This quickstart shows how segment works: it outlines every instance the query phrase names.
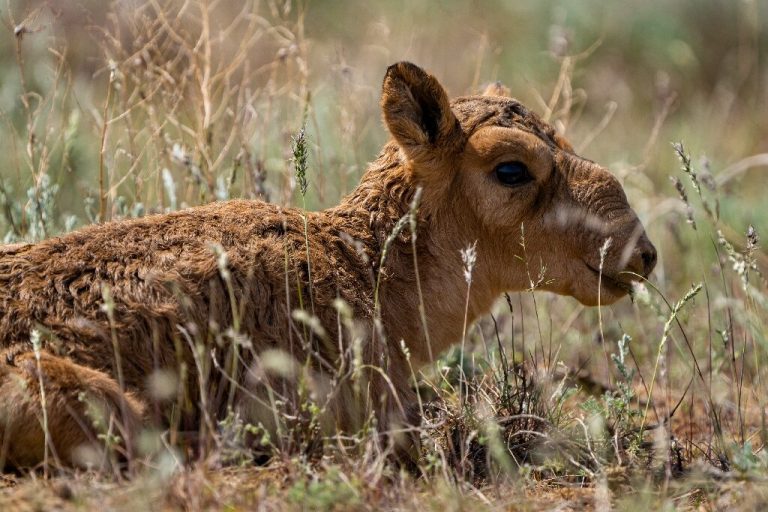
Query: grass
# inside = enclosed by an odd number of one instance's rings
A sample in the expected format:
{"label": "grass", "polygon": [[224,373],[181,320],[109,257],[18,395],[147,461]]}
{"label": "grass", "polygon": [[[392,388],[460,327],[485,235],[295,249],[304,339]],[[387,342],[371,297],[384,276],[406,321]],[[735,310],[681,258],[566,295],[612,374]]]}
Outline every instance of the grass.
{"label": "grass", "polygon": [[[138,1],[130,5],[83,1],[64,6],[9,1],[0,10],[5,28],[0,39],[0,118],[6,135],[0,139],[0,233],[6,243],[45,238],[94,222],[131,217],[236,197],[265,199],[310,210],[329,206],[352,188],[385,139],[378,109],[378,85],[388,63],[407,57],[436,72],[454,95],[476,90],[485,82],[500,79],[522,100],[563,131],[585,156],[610,166],[620,179],[661,254],[653,279],[636,287],[633,300],[589,310],[570,299],[532,292],[547,273],[530,266],[531,290],[501,298],[490,316],[466,327],[461,347],[442,355],[438,366],[412,369],[424,417],[419,479],[386,463],[368,425],[347,440],[318,439],[317,404],[310,400],[277,440],[235,418],[204,418],[198,455],[190,455],[173,433],[146,433],[130,470],[5,474],[0,501],[6,508],[215,509],[479,509],[606,508],[756,509],[768,502],[765,407],[768,304],[765,274],[768,261],[759,239],[768,228],[764,197],[768,123],[764,115],[768,11],[758,2],[615,2],[609,7],[597,2],[500,2],[362,6],[344,1],[331,4],[275,2]],[[396,229],[414,228],[418,198]],[[320,338],[310,314],[294,318]],[[237,349],[219,364],[234,371]],[[464,256],[468,288],[472,272],[469,247]],[[238,343],[238,326],[219,334]],[[105,425],[105,446],[115,442],[111,426]],[[220,272],[226,282],[226,254],[220,253]],[[197,358],[201,376],[210,374],[203,357]],[[233,319],[241,314],[234,299]]]}

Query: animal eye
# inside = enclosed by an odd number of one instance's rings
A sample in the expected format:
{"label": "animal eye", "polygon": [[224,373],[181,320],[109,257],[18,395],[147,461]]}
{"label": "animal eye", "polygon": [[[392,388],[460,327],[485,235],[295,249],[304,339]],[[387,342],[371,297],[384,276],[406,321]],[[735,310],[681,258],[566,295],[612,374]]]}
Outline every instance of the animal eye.
{"label": "animal eye", "polygon": [[509,186],[518,186],[529,182],[533,179],[530,174],[526,165],[520,162],[505,162],[496,167],[495,174],[498,180],[503,184]]}

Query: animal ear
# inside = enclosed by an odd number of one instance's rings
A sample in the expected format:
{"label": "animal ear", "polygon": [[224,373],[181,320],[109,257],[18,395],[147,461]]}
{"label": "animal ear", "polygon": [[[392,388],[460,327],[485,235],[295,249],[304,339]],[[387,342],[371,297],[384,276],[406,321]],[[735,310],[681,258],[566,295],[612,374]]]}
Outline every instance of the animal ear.
{"label": "animal ear", "polygon": [[511,93],[510,89],[500,82],[498,81],[487,85],[482,94],[484,96],[492,96],[511,97]]}
{"label": "animal ear", "polygon": [[447,94],[439,82],[432,76],[419,67],[409,62],[400,62],[388,67],[383,83],[381,104],[384,120],[391,134],[410,160],[433,160],[440,155],[451,154],[450,150],[458,147],[463,142],[463,135],[458,121],[451,109]]}

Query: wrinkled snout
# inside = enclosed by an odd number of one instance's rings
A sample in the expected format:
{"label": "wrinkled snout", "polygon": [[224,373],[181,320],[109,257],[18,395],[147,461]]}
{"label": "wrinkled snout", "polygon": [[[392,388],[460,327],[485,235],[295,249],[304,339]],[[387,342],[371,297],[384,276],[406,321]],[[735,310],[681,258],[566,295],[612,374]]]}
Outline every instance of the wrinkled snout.
{"label": "wrinkled snout", "polygon": [[577,244],[580,262],[576,262],[572,267],[570,287],[566,293],[573,295],[583,303],[590,305],[613,303],[631,291],[633,282],[647,278],[655,267],[657,260],[656,249],[649,239],[643,225],[631,207],[618,180],[606,170],[591,162],[570,158],[563,164],[570,165],[570,173],[567,180],[568,196],[573,200],[572,207],[562,209],[561,224],[569,227]]}

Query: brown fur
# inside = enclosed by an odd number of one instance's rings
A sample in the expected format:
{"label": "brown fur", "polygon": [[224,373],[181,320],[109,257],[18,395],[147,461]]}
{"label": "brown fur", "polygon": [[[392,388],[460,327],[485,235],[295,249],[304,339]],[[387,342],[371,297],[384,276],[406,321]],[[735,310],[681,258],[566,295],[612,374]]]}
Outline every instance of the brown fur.
{"label": "brown fur", "polygon": [[[147,386],[150,374],[162,368],[181,378],[179,393],[185,398],[180,415],[181,428],[196,429],[206,413],[220,419],[230,404],[251,420],[276,425],[274,405],[263,391],[268,383],[284,397],[295,400],[299,370],[283,370],[278,379],[263,367],[262,355],[269,349],[280,349],[299,362],[309,361],[310,377],[318,389],[330,390],[326,429],[353,430],[374,410],[381,430],[418,423],[408,382],[410,371],[399,341],[409,348],[414,364],[422,364],[460,338],[467,288],[458,251],[477,240],[477,258],[469,304],[470,321],[487,311],[500,292],[525,289],[544,267],[546,280],[541,287],[592,304],[614,302],[626,293],[629,271],[645,276],[653,269],[655,253],[616,179],[603,168],[574,154],[570,144],[497,85],[487,95],[458,98],[451,103],[437,80],[409,62],[389,67],[384,81],[381,108],[392,138],[369,168],[358,187],[335,208],[307,214],[309,262],[301,211],[255,201],[227,201],[172,213],[93,226],[35,244],[20,244],[0,248],[0,432],[3,460],[19,467],[42,461],[43,440],[40,378],[45,392],[51,450],[62,463],[76,463],[76,447],[95,438],[84,408],[90,398],[96,399],[119,426],[127,442],[160,402]],[[408,208],[419,186],[423,187],[416,249],[430,338],[425,336],[420,315],[411,241],[407,230],[393,241],[383,267],[379,268],[384,242]],[[359,327],[363,363],[385,369],[364,371],[366,404],[351,399],[357,378],[347,370],[354,356],[350,332],[339,333],[338,297],[348,304]],[[527,165],[535,182],[519,187],[504,187],[493,175],[496,164],[519,160]],[[290,315],[300,304],[318,319],[326,334],[314,333]],[[225,333],[235,317],[248,341],[236,349]],[[380,280],[381,332],[373,326],[375,281]],[[38,365],[29,340],[34,328],[43,334],[42,355]],[[599,250],[607,237],[613,238],[603,265],[602,288],[598,288]],[[212,243],[226,250],[229,284],[222,275]],[[112,320],[103,306],[105,286],[114,300]],[[234,402],[228,400],[229,379],[239,382]],[[212,367],[213,357],[229,378]],[[197,361],[191,347],[201,345]],[[520,243],[524,228],[525,251]]]}

